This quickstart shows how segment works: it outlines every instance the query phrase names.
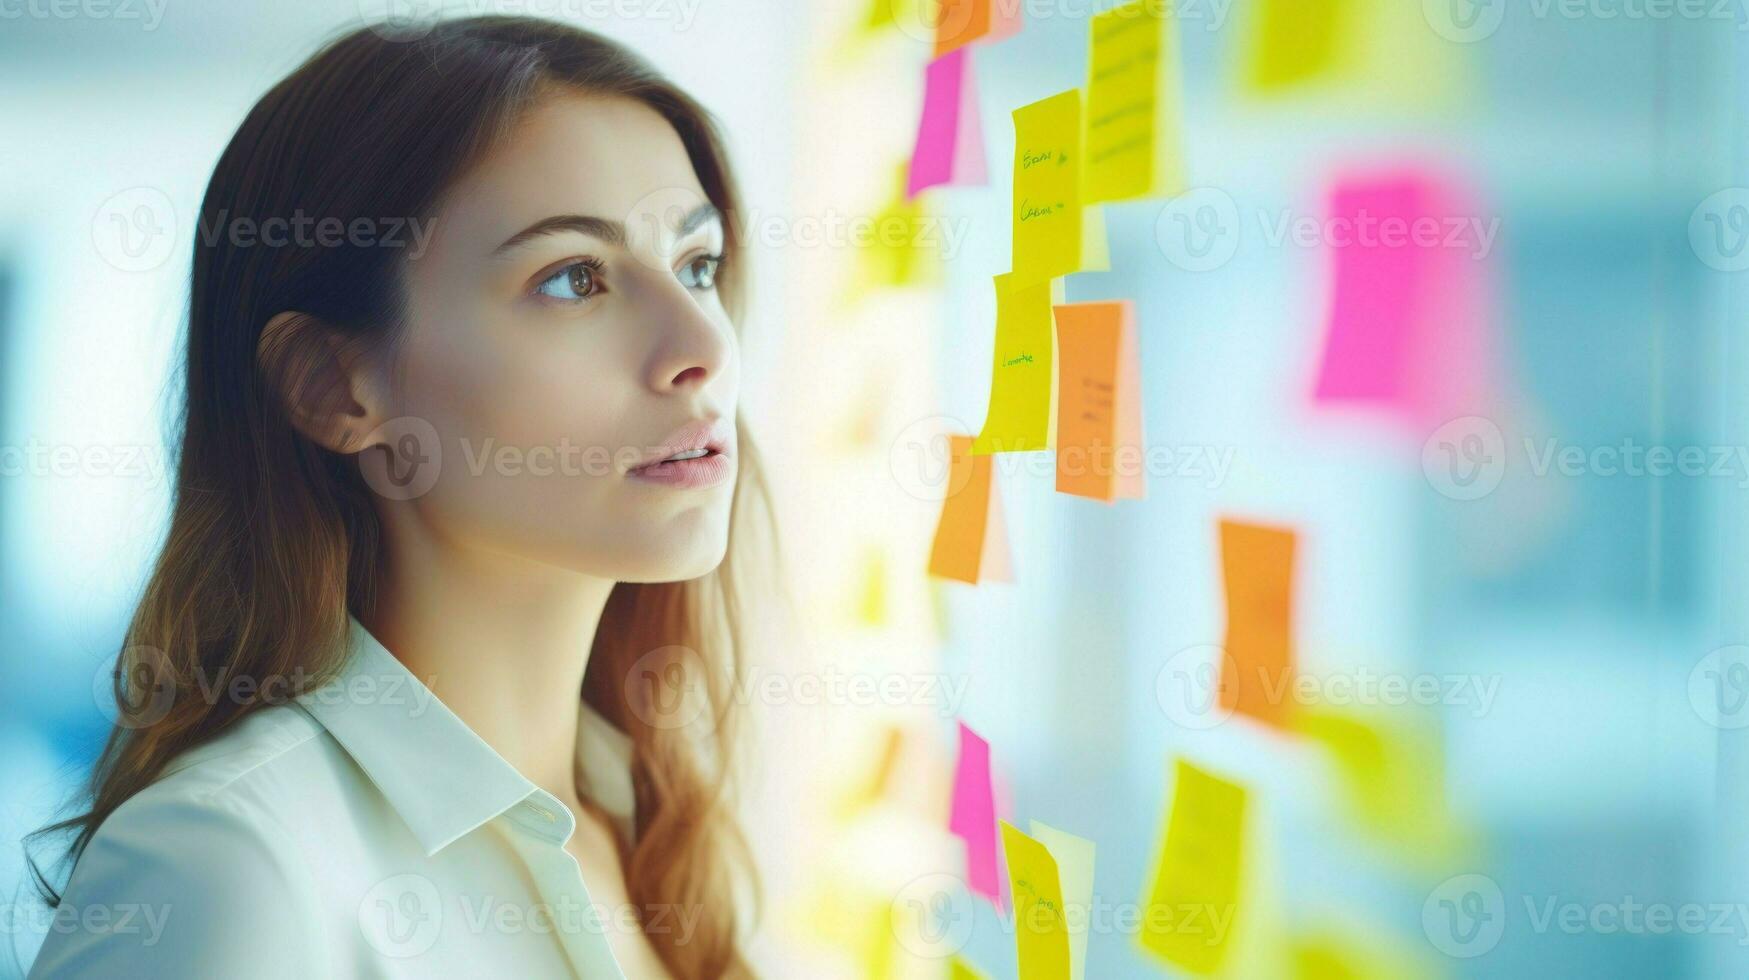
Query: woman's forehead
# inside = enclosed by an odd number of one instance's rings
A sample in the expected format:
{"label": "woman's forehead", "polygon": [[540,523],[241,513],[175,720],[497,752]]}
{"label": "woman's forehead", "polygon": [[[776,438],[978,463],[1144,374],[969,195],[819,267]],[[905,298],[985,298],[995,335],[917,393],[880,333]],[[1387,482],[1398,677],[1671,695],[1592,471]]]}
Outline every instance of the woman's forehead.
{"label": "woman's forehead", "polygon": [[688,209],[707,200],[681,138],[670,123],[650,107],[629,98],[565,92],[548,98],[526,113],[509,135],[449,190],[439,220],[438,236],[489,241],[493,247],[535,222],[560,214],[587,215],[635,227],[650,227],[651,214]]}

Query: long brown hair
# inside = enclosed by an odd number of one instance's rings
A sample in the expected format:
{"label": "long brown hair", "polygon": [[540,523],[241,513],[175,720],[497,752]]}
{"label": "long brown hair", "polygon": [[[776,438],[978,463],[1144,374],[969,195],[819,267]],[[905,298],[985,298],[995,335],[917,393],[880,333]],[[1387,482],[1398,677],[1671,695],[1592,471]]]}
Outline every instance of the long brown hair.
{"label": "long brown hair", "polygon": [[[65,860],[75,862],[106,817],[163,773],[171,760],[247,714],[298,692],[269,688],[251,699],[203,698],[197,676],[325,679],[335,673],[348,613],[372,608],[381,527],[356,457],[326,450],[294,429],[286,405],[310,376],[311,351],[263,337],[263,326],[279,312],[300,311],[345,334],[346,342],[392,349],[404,311],[397,249],[345,243],[323,248],[246,248],[209,231],[242,219],[374,219],[433,215],[447,186],[507,134],[524,112],[554,90],[574,90],[632,98],[656,110],[677,130],[707,197],[725,216],[725,249],[717,287],[738,321],[746,282],[737,231],[738,202],[721,137],[706,110],[626,48],[589,32],[533,18],[491,16],[438,22],[412,35],[368,27],[338,37],[269,91],[251,110],[219,159],[203,201],[195,247],[174,502],[167,537],[124,638],[114,691],[122,714],[91,774],[88,810],[38,833],[75,831]],[[774,545],[769,496],[747,433],[742,431],[728,556],[715,572],[690,582],[615,585],[594,640],[582,697],[633,737],[638,832],[622,857],[629,898],[638,908],[684,908],[699,916],[689,936],[650,931],[656,952],[677,977],[750,976],[737,909],[759,893],[746,845],[732,817],[733,703],[727,684],[738,672],[743,622],[741,577],[748,548]],[[711,736],[658,723],[638,661],[655,648],[688,649],[686,688],[709,699]],[[44,900],[58,907],[60,896],[32,861]]]}

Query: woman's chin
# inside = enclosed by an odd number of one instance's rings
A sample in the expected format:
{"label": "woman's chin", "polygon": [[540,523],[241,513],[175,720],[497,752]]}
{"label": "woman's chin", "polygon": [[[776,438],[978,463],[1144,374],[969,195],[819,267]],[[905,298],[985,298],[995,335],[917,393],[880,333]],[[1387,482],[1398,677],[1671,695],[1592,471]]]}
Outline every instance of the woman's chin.
{"label": "woman's chin", "polygon": [[693,534],[663,546],[652,547],[640,553],[624,555],[619,563],[621,569],[612,576],[616,581],[647,583],[686,581],[708,575],[720,566],[726,554],[727,534]]}

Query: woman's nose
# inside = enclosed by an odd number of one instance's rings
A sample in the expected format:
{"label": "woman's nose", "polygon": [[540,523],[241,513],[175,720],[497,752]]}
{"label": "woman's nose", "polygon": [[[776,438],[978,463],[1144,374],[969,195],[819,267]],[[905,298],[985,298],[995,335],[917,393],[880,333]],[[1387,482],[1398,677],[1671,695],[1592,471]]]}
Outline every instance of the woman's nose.
{"label": "woman's nose", "polygon": [[665,393],[684,387],[702,387],[723,373],[733,352],[733,341],[730,326],[703,304],[691,290],[675,281],[652,290],[651,309],[652,334],[658,338],[652,353],[648,373],[648,383],[654,391]]}

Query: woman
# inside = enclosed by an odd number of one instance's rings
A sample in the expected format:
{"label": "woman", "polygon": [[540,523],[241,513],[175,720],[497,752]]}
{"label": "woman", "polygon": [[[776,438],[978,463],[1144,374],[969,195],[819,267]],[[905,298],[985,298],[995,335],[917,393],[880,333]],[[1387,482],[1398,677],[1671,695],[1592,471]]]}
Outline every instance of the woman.
{"label": "woman", "polygon": [[31,977],[454,976],[716,977],[749,975],[742,934],[757,891],[731,812],[729,697],[740,614],[728,550],[770,540],[769,510],[747,437],[737,424],[739,260],[734,186],[715,126],[700,106],[623,48],[587,32],[528,18],[492,17],[443,22],[412,39],[362,29],[330,44],[256,104],[218,162],[204,200],[194,256],[184,412],[172,524],[118,661],[119,722],[96,768],[87,812],[49,829],[71,833],[64,891],[37,877],[57,913]]}

